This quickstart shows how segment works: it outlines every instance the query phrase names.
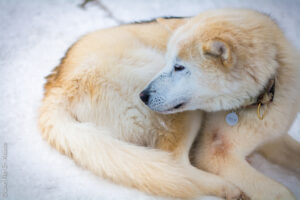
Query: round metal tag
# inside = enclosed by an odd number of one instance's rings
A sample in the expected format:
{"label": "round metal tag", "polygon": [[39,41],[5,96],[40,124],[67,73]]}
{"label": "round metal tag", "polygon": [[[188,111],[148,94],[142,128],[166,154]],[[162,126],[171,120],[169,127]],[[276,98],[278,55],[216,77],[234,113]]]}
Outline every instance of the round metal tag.
{"label": "round metal tag", "polygon": [[230,112],[232,113],[228,113],[226,116],[226,120],[227,124],[231,126],[235,126],[238,122],[238,118],[239,120],[237,113],[235,112]]}

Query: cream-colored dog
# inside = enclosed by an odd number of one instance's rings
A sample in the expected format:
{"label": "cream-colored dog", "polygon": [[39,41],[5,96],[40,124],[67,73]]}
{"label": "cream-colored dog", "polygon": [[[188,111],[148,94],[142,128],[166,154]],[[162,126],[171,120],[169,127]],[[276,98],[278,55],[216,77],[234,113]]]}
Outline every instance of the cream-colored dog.
{"label": "cream-colored dog", "polygon": [[[279,137],[287,131],[298,111],[299,89],[300,85],[297,55],[276,24],[266,16],[253,11],[228,9],[207,12],[188,19],[161,19],[148,23],[127,25],[99,31],[85,36],[72,46],[61,63],[47,79],[45,96],[40,111],[39,126],[45,139],[58,150],[71,157],[80,165],[109,180],[156,195],[186,198],[190,198],[200,195],[214,195],[231,199],[247,199],[238,187],[253,199],[294,199],[291,193],[283,186],[255,171],[245,160],[246,156],[262,145]],[[196,166],[204,170],[197,169],[190,164],[189,153],[200,127],[201,131],[194,153],[194,161]],[[199,110],[208,111],[205,115],[205,125],[201,127],[204,112]],[[268,153],[269,146],[263,153]],[[232,111],[230,116],[227,111]]]}

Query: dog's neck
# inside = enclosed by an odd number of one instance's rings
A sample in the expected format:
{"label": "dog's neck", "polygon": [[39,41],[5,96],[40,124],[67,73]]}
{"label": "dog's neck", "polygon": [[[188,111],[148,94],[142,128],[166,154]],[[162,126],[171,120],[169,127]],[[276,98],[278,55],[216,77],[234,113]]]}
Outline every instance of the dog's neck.
{"label": "dog's neck", "polygon": [[[269,104],[273,101],[275,92],[275,76],[271,78],[270,78],[267,84],[265,85],[264,89],[257,97],[251,98],[240,108],[245,109],[246,109],[250,107],[257,107],[257,115],[258,119],[263,120],[266,112],[261,112],[261,106]],[[234,111],[231,111],[231,112],[227,114],[225,119],[229,126],[235,126],[238,122],[239,118],[237,112],[238,114],[238,110]]]}
{"label": "dog's neck", "polygon": [[249,102],[248,102],[242,107],[246,108],[252,106],[265,105],[269,104],[273,101],[275,93],[275,76],[271,78],[270,78],[268,82],[265,86],[263,91],[256,97],[249,99]]}

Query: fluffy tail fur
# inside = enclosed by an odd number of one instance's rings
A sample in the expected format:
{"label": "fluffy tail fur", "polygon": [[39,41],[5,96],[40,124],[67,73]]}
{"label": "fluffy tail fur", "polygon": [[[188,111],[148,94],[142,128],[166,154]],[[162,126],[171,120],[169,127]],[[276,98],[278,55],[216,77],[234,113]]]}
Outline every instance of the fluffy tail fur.
{"label": "fluffy tail fur", "polygon": [[110,131],[102,127],[97,127],[91,123],[78,122],[67,109],[66,101],[58,99],[57,95],[50,95],[45,96],[40,112],[39,121],[39,126],[45,139],[53,146],[61,152],[73,158],[77,164],[92,171],[99,176],[104,177],[118,183],[138,189],[155,195],[176,197],[183,198],[190,198],[199,195],[200,191],[197,184],[200,182],[190,169],[185,168],[184,164],[179,163],[173,159],[169,153],[161,151],[133,145],[118,140],[111,137]]}

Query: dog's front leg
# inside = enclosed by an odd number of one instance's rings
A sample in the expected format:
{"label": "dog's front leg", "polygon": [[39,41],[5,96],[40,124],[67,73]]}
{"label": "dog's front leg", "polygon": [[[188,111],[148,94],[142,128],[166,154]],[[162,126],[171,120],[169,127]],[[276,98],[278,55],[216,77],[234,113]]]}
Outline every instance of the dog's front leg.
{"label": "dog's front leg", "polygon": [[201,123],[202,117],[202,113],[198,111],[188,112],[182,115],[182,118],[177,118],[174,122],[174,131],[162,134],[158,139],[156,146],[159,149],[172,153],[174,159],[180,163],[181,163],[184,168],[185,173],[190,176],[193,181],[199,186],[200,194],[205,195],[212,195],[222,197],[226,199],[231,199],[248,200],[248,197],[243,193],[237,187],[220,177],[215,175],[198,169],[191,165],[189,158],[189,153],[192,145],[199,131]]}
{"label": "dog's front leg", "polygon": [[179,160],[183,162],[188,165],[190,165],[189,154],[192,145],[198,133],[201,126],[203,115],[203,111],[191,111],[184,113],[180,114],[181,117],[177,117],[172,123],[174,125],[172,130],[165,133],[160,134],[156,143],[156,148],[166,151],[171,152],[175,160]]}
{"label": "dog's front leg", "polygon": [[233,183],[242,189],[251,199],[260,200],[272,200],[276,199],[285,200],[293,200],[295,199],[291,192],[282,185],[267,177],[254,169],[246,160],[247,155],[254,151],[257,147],[271,136],[266,134],[258,133],[258,129],[254,127],[251,129],[243,124],[240,124],[234,127],[231,127],[225,123],[225,117],[226,113],[217,113],[213,114],[208,114],[206,124],[202,131],[197,144],[194,156],[194,164],[199,168],[216,174]]}

